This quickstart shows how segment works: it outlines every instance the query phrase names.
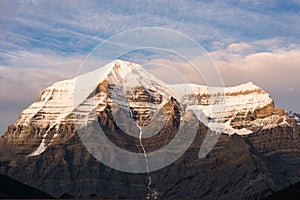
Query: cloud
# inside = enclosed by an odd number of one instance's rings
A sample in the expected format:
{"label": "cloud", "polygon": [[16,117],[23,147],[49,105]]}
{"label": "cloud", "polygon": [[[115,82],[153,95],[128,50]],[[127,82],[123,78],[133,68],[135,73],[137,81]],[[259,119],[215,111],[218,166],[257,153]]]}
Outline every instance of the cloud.
{"label": "cloud", "polygon": [[202,76],[198,72],[191,64],[192,63],[184,62],[176,62],[165,59],[153,59],[153,60],[146,62],[142,66],[146,68],[148,72],[152,74],[156,77],[162,80],[167,83],[172,84],[188,83],[192,83],[205,84],[205,81],[204,81]]}
{"label": "cloud", "polygon": [[[40,90],[55,81],[75,76],[81,59],[101,41],[119,32],[134,28],[147,27],[164,27],[174,29],[182,32],[193,38],[207,49],[220,68],[226,84],[237,84],[253,79],[259,84],[275,95],[281,97],[299,93],[295,75],[300,73],[295,67],[300,41],[299,1],[271,1],[266,0],[256,1],[224,1],[220,0],[210,1],[152,1],[148,2],[140,1],[129,3],[125,1],[44,1],[9,1],[1,0],[0,5],[0,80],[1,87],[0,98],[2,107],[1,112],[0,124],[7,123],[2,116],[8,116],[10,123],[13,116],[17,116],[23,106],[29,104],[36,96]],[[156,60],[163,66],[171,65],[191,79],[188,67],[181,64]],[[12,115],[4,112],[5,109],[11,109],[16,114]],[[289,101],[291,105],[285,106],[295,108],[298,104]],[[282,80],[277,82],[272,80],[272,76]],[[157,74],[168,74],[168,70]],[[285,95],[280,91],[284,90],[288,88]],[[291,80],[287,80],[290,75],[286,73],[291,73]],[[18,91],[13,94],[9,91]],[[267,76],[266,80],[262,79]]]}
{"label": "cloud", "polygon": [[244,42],[240,43],[233,43],[229,45],[227,49],[229,49],[227,50],[233,53],[239,53],[248,52],[252,50],[254,50],[252,51],[256,50],[255,46],[249,44]]}
{"label": "cloud", "polygon": [[[299,78],[300,70],[299,66],[300,60],[300,49],[290,49],[282,50],[276,49],[272,52],[267,52],[249,53],[248,55],[240,56],[239,55],[235,56],[228,49],[225,49],[210,53],[221,73],[226,86],[231,86],[251,81],[260,86],[268,92],[269,92],[279,107],[282,107],[288,110],[300,111],[300,106],[298,101],[300,98],[300,83]],[[289,45],[294,47],[298,45]]]}
{"label": "cloud", "polygon": [[[299,23],[299,13],[295,12],[279,12],[275,9],[280,9],[279,5],[274,8],[266,1],[259,3],[243,2],[239,1],[230,3],[222,1],[213,1],[209,2],[205,1],[174,1],[170,2],[162,1],[152,1],[147,3],[138,1],[130,4],[124,1],[109,2],[87,1],[60,1],[59,3],[54,1],[35,1],[24,3],[7,2],[3,0],[5,8],[13,8],[19,11],[10,18],[8,14],[0,15],[1,31],[7,31],[27,37],[32,46],[42,45],[46,48],[54,48],[61,51],[80,51],[83,49],[91,48],[103,39],[119,32],[134,28],[149,26],[155,26],[172,28],[185,33],[199,41],[209,50],[217,45],[211,43],[218,41],[224,41],[226,44],[243,40],[250,38],[261,39],[273,37],[277,35],[293,37],[297,39],[300,32]],[[261,12],[265,9],[271,12]]]}
{"label": "cloud", "polygon": [[[32,52],[23,52],[8,53],[10,58],[7,61],[8,66],[0,66],[0,111],[1,109],[0,118],[0,134],[3,133],[7,125],[15,122],[20,112],[32,103],[41,91],[55,82],[58,81],[75,77],[79,68],[79,67],[83,60],[83,56],[79,55],[66,57],[50,52],[43,54],[39,53],[34,55]],[[16,67],[21,66],[23,67]]]}

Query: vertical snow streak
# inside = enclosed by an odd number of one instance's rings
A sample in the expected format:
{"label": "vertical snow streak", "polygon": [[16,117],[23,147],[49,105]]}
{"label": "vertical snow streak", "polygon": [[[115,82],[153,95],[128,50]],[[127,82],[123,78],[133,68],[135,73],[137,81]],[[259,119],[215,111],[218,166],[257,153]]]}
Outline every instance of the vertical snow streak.
{"label": "vertical snow streak", "polygon": [[151,183],[152,183],[149,167],[149,162],[147,154],[145,149],[142,143],[142,135],[143,131],[141,127],[139,126],[138,126],[140,130],[139,137],[140,146],[142,147],[143,152],[146,164],[146,168],[148,176],[148,180],[147,189],[148,190],[147,199],[150,199],[151,196],[153,196],[151,188]]}

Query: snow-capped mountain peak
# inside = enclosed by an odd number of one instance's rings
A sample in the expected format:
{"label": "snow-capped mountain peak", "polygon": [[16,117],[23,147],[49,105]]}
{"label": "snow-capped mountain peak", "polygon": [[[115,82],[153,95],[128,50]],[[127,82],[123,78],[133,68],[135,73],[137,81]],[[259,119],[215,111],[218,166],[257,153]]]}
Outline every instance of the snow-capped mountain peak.
{"label": "snow-capped mountain peak", "polygon": [[[39,129],[45,129],[44,134],[37,137],[41,140],[39,147],[30,155],[37,155],[44,151],[53,141],[59,141],[61,136],[59,131],[49,134],[54,129],[59,129],[62,125],[67,124],[82,123],[83,125],[95,119],[98,114],[108,107],[118,107],[128,111],[134,119],[138,125],[143,126],[151,121],[152,116],[172,98],[182,105],[194,111],[195,116],[205,125],[214,131],[230,134],[235,134],[246,135],[261,129],[269,129],[278,126],[290,126],[290,119],[282,109],[275,108],[274,103],[267,92],[262,89],[251,82],[233,87],[218,88],[192,84],[179,84],[173,85],[167,84],[150,74],[141,65],[120,60],[116,60],[100,68],[88,73],[77,76],[73,79],[57,82],[51,86],[42,91],[34,103],[24,110],[20,115],[15,125],[21,129],[33,126]],[[21,140],[28,136],[21,131],[21,134],[11,139],[19,138]]]}
{"label": "snow-capped mountain peak", "polygon": [[[129,101],[136,98],[134,97],[140,93],[136,90],[143,88],[148,95],[159,95],[153,98],[160,98],[160,103],[165,102],[171,97],[177,97],[179,102],[188,104],[190,106],[194,105],[200,107],[207,117],[214,118],[214,113],[207,113],[211,110],[210,106],[216,106],[216,102],[213,102],[211,96],[214,91],[223,91],[220,95],[220,103],[225,104],[225,115],[226,119],[241,112],[246,113],[252,113],[267,106],[274,108],[273,101],[265,91],[251,82],[233,87],[217,88],[193,84],[181,84],[169,85],[158,79],[148,72],[141,65],[120,60],[116,60],[94,71],[79,76],[73,79],[57,82],[52,85],[41,92],[36,101],[22,112],[16,124],[21,124],[25,125],[29,123],[51,126],[56,123],[64,122],[66,117],[70,115],[73,110],[84,103],[93,104],[94,107],[80,107],[89,112],[96,107],[100,105],[105,106],[109,103],[114,102],[128,107],[128,102],[134,104],[135,101]],[[103,86],[101,91],[97,90],[102,85],[106,83],[107,82],[108,91],[104,91]],[[92,83],[91,80],[97,80]],[[214,97],[215,101],[218,97]]]}

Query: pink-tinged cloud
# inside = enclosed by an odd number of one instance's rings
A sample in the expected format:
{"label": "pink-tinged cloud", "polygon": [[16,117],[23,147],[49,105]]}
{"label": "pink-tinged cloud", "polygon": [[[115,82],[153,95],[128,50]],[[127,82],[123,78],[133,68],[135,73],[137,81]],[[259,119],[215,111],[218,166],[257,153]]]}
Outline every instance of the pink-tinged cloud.
{"label": "pink-tinged cloud", "polygon": [[246,56],[232,55],[227,50],[210,53],[222,75],[225,86],[231,86],[246,82],[251,81],[260,86],[268,92],[269,92],[277,105],[288,110],[300,111],[300,81],[299,77],[300,73],[300,50],[295,49],[293,50],[276,50],[273,52],[268,52],[254,53]]}

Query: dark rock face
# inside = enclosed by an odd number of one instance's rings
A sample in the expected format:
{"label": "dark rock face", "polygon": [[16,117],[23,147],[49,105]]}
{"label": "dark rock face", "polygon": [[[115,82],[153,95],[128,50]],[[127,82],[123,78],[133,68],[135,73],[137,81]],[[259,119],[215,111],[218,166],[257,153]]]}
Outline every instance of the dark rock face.
{"label": "dark rock face", "polygon": [[[259,199],[300,179],[299,168],[300,164],[299,155],[299,128],[277,128],[252,134],[247,137],[222,135],[212,151],[204,158],[198,160],[198,153],[207,128],[201,124],[197,136],[188,151],[178,160],[165,168],[151,173],[152,183],[151,188],[159,193],[158,197],[175,199],[180,198],[229,199]],[[59,197],[67,193],[76,197],[95,198],[144,198],[147,193],[147,175],[126,173],[112,169],[99,162],[86,150],[77,134],[75,133],[66,142],[52,145],[42,154],[34,157],[17,157],[18,161],[1,161],[1,173],[11,176],[18,180],[47,192],[54,196]]]}
{"label": "dark rock face", "polygon": [[0,175],[0,181],[1,185],[0,192],[0,199],[50,199],[54,198],[52,197],[46,193],[38,190],[34,188],[19,182],[8,177],[3,175]]}
{"label": "dark rock face", "polygon": [[[300,180],[299,168],[300,164],[300,134],[299,127],[295,121],[287,117],[286,121],[293,126],[279,126],[269,129],[257,130],[253,133],[245,136],[222,134],[213,149],[205,158],[199,159],[198,154],[208,128],[200,122],[199,128],[196,137],[188,150],[176,161],[167,167],[150,173],[152,181],[151,188],[158,193],[158,198],[180,199],[184,198],[209,199],[260,199],[280,189]],[[54,128],[43,127],[33,124],[29,126],[12,125],[8,127],[5,135],[0,141],[0,173],[10,176],[22,182],[47,192],[55,197],[98,198],[145,198],[147,194],[148,174],[136,174],[121,172],[106,166],[93,157],[84,146],[76,131],[76,126],[70,122],[65,122]],[[153,137],[142,139],[147,152],[155,151],[165,145],[173,139],[180,124],[180,118],[184,116],[176,99],[170,99],[162,109],[168,113],[165,120],[164,126],[160,132]],[[115,145],[132,152],[143,152],[138,139],[123,132],[117,125],[112,114],[112,109],[108,103],[105,109],[98,114],[97,120],[91,123],[91,129],[93,124],[101,125],[106,135]],[[242,112],[241,116],[246,116],[247,123],[257,118],[268,116],[280,111],[270,104],[258,112],[246,114]],[[38,147],[47,131],[44,143],[51,144],[41,155],[30,157],[27,156]],[[148,119],[141,117],[143,113],[135,115],[137,120],[148,121]],[[115,111],[118,115],[122,115],[126,112],[121,109]],[[150,98],[144,91],[140,92],[146,99]],[[237,115],[236,122],[240,122]]]}
{"label": "dark rock face", "polygon": [[[23,159],[35,150],[36,150],[43,139],[43,135],[48,134],[45,138],[45,143],[46,145],[50,143],[55,144],[60,144],[65,142],[71,138],[75,132],[75,125],[71,123],[64,123],[57,128],[59,129],[53,128],[49,129],[49,125],[44,128],[40,128],[38,125],[26,126],[22,126],[13,124],[7,127],[3,140],[3,143],[5,143],[6,152],[14,155],[19,159]],[[56,133],[60,133],[58,137],[54,138],[53,137]]]}
{"label": "dark rock face", "polygon": [[267,196],[266,200],[296,200],[300,199],[300,182],[298,182],[294,184],[276,192],[271,195]]}
{"label": "dark rock face", "polygon": [[251,143],[256,150],[269,159],[272,163],[274,169],[282,174],[292,182],[299,181],[300,177],[300,172],[297,168],[299,167],[300,159],[299,152],[300,154],[300,143],[299,126],[294,124],[294,127],[277,127],[273,129],[269,130],[263,130],[257,133],[249,135],[248,138]]}

